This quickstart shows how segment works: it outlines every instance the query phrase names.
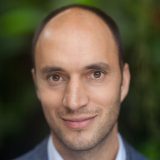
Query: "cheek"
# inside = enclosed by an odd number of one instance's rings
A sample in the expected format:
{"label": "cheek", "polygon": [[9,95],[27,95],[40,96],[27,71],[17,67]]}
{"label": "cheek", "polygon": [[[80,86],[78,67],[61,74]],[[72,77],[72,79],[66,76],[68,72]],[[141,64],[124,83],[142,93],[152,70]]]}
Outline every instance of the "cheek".
{"label": "cheek", "polygon": [[106,106],[110,105],[108,106],[117,105],[115,104],[120,103],[120,86],[118,85],[113,84],[115,85],[113,85],[109,84],[107,85],[106,85],[99,87],[92,88],[90,91],[90,99],[92,99],[92,101],[98,105],[102,106]]}
{"label": "cheek", "polygon": [[49,118],[49,120],[52,116],[52,118],[56,117],[56,115],[59,109],[61,108],[62,102],[61,94],[57,94],[59,93],[56,91],[51,90],[47,90],[41,89],[43,90],[39,90],[39,99],[41,103],[42,107],[44,111],[44,113],[47,119]]}
{"label": "cheek", "polygon": [[59,120],[58,113],[61,107],[61,100],[60,96],[59,96],[52,91],[53,92],[47,91],[45,93],[44,89],[43,91],[40,95],[40,100],[42,107],[44,115],[48,124],[50,128],[56,128],[59,123]]}

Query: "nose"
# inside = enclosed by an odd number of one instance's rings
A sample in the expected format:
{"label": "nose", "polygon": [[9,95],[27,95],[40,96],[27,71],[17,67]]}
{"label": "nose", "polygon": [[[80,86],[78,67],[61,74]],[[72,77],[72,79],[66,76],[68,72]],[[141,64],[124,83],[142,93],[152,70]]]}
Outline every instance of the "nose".
{"label": "nose", "polygon": [[76,79],[70,79],[70,80],[66,87],[63,99],[63,105],[69,109],[69,110],[74,111],[75,111],[81,108],[86,106],[89,100],[87,94],[86,90],[83,84],[83,82],[81,82],[79,78],[74,78]]}

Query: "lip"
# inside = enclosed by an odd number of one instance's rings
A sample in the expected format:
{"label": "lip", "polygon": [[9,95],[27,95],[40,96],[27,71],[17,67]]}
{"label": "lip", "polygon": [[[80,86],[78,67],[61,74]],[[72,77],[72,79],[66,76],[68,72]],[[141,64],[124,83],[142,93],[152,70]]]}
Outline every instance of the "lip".
{"label": "lip", "polygon": [[69,128],[74,129],[78,129],[76,130],[80,129],[84,129],[88,127],[94,120],[96,116],[90,116],[92,117],[87,117],[73,118],[63,118],[63,121],[65,125]]}

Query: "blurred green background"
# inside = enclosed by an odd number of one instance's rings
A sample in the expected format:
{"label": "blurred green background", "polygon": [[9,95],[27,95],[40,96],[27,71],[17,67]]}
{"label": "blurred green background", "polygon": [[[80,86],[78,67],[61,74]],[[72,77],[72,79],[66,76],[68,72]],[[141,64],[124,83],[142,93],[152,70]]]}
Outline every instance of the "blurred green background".
{"label": "blurred green background", "polygon": [[39,102],[37,101],[30,72],[31,66],[30,51],[31,53],[31,42],[35,28],[36,28],[42,18],[51,10],[64,5],[76,3],[86,4],[96,6],[102,9],[112,16],[119,25],[125,49],[125,56],[127,61],[129,62],[132,75],[131,88],[129,94],[122,107],[119,127],[121,132],[133,146],[152,160],[156,160],[160,159],[160,73],[160,4],[160,0],[134,0],[136,1],[126,0],[113,1],[107,0],[35,0],[1,0],[0,11],[0,95],[0,160],[6,160],[11,159],[16,156],[25,152],[32,147],[48,134],[49,131],[44,119]]}

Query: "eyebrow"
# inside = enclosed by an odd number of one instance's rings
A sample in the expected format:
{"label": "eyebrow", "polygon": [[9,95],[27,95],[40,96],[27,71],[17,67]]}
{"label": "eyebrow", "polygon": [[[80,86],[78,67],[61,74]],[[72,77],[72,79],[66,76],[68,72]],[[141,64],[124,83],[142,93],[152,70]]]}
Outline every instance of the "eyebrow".
{"label": "eyebrow", "polygon": [[103,62],[99,62],[101,63],[97,63],[86,66],[85,69],[89,69],[102,70],[100,69],[108,71],[110,70],[110,66],[107,64]]}
{"label": "eyebrow", "polygon": [[64,72],[64,69],[60,68],[62,67],[51,66],[47,66],[45,67],[41,70],[42,74],[47,74],[55,72]]}
{"label": "eyebrow", "polygon": [[[99,63],[90,64],[90,65],[84,67],[85,70],[91,70],[92,69],[97,70],[101,70],[110,71],[110,66],[107,64],[103,62],[101,62]],[[63,68],[56,66],[47,66],[43,68],[42,67],[42,71],[41,69],[42,74],[47,74],[55,72],[66,72]]]}

